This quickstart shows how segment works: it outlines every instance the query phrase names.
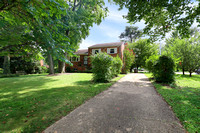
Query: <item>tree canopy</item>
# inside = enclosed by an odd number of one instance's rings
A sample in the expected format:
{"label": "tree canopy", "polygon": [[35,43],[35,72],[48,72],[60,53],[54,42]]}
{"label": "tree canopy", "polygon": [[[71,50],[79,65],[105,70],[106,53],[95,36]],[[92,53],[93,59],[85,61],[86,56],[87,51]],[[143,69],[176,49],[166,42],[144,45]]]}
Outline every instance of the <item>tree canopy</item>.
{"label": "tree canopy", "polygon": [[0,52],[4,52],[6,54],[10,54],[10,51],[14,50],[19,47],[24,48],[24,45],[33,50],[37,49],[47,54],[55,57],[60,60],[70,63],[66,58],[64,52],[73,53],[78,46],[82,39],[89,35],[89,28],[95,23],[100,24],[102,20],[106,15],[107,11],[103,0],[53,0],[42,0],[38,1],[22,0],[8,0],[6,1],[0,1],[0,28],[1,30],[0,35],[1,41]]}
{"label": "tree canopy", "polygon": [[146,63],[145,62],[149,57],[153,55],[157,55],[158,53],[158,45],[153,43],[151,43],[147,40],[149,39],[139,39],[138,41],[134,42],[131,44],[129,44],[129,48],[132,49],[135,54],[134,68],[135,67],[145,67]]}
{"label": "tree canopy", "polygon": [[134,40],[140,38],[142,34],[142,33],[141,29],[140,31],[138,27],[130,26],[126,26],[125,30],[122,34],[121,32],[121,35],[118,37],[124,41],[128,41],[132,43],[133,41]]}
{"label": "tree canopy", "polygon": [[[166,40],[166,44],[164,48],[164,52],[163,54],[167,55],[173,58],[176,62],[176,64],[182,65],[181,66],[184,75],[184,71],[187,70],[190,72],[190,76],[194,71],[200,67],[200,61],[199,63],[200,57],[200,35],[198,31],[199,30],[194,30],[196,31],[194,32],[190,32],[192,33],[190,37],[191,38],[186,38],[182,39],[176,36],[175,37],[177,38],[173,38],[173,36],[170,38]],[[192,31],[195,29],[191,29],[191,31]]]}
{"label": "tree canopy", "polygon": [[[130,23],[135,23],[144,20],[146,25],[143,32],[151,36],[156,37],[160,35],[165,36],[165,34],[171,30],[175,30],[175,28],[181,33],[183,37],[188,37],[189,33],[189,29],[194,22],[196,20],[199,24],[200,20],[200,16],[199,18],[200,11],[200,7],[199,0],[191,1],[193,0],[140,0],[113,0],[115,3],[120,5],[120,9],[126,8],[128,9],[128,13],[126,17]],[[194,2],[198,2],[195,5]]]}

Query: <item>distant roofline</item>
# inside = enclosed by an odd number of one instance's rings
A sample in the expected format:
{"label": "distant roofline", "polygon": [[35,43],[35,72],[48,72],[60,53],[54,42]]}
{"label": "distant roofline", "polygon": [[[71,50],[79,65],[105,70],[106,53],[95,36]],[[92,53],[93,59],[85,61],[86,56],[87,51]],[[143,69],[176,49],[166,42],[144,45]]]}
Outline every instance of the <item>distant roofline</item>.
{"label": "distant roofline", "polygon": [[79,49],[73,54],[82,55],[88,55],[88,49]]}
{"label": "distant roofline", "polygon": [[[116,47],[117,46],[118,47],[126,43],[124,42],[111,42],[113,43],[108,43],[96,44],[89,47],[87,48],[95,48],[108,47]],[[115,44],[115,43],[122,43],[120,45]],[[114,43],[115,45],[113,45]],[[101,46],[102,45],[104,46]]]}

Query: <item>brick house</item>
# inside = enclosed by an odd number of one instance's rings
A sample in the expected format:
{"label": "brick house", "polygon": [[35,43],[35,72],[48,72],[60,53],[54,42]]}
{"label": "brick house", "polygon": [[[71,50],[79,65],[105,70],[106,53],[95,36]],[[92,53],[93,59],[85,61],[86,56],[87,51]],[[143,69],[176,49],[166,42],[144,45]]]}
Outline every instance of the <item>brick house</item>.
{"label": "brick house", "polygon": [[105,52],[114,57],[116,57],[118,55],[122,60],[123,62],[123,52],[126,45],[127,47],[127,43],[121,42],[113,42],[115,43],[110,43],[98,44],[90,46],[88,49],[81,49],[74,53],[77,56],[71,57],[69,57],[69,59],[73,65],[74,66],[70,66],[66,64],[66,67],[68,67],[73,71],[86,71],[91,69],[91,61],[89,57],[93,55],[101,52]]}

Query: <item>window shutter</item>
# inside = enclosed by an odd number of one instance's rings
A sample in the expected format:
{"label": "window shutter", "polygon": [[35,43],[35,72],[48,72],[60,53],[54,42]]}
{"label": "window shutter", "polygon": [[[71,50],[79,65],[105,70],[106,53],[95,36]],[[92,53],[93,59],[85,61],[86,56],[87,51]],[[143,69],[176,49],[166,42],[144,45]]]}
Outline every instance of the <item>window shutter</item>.
{"label": "window shutter", "polygon": [[78,58],[78,61],[80,61],[80,55]]}
{"label": "window shutter", "polygon": [[110,48],[107,48],[107,52],[109,55],[110,51]]}
{"label": "window shutter", "polygon": [[101,53],[101,49],[99,49],[99,53]]}
{"label": "window shutter", "polygon": [[95,53],[95,50],[93,48],[92,50],[92,55],[96,54]]}
{"label": "window shutter", "polygon": [[114,53],[117,53],[117,48],[114,48]]}

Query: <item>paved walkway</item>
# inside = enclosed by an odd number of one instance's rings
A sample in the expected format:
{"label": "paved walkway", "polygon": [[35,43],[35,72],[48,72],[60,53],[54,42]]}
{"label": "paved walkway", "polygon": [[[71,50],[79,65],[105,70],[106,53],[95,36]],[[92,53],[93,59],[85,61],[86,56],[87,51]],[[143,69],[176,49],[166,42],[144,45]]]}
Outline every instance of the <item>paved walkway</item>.
{"label": "paved walkway", "polygon": [[185,132],[182,128],[171,109],[156,92],[152,85],[144,74],[128,74],[107,90],[98,95],[91,99],[51,126],[44,131],[47,133],[109,133],[169,133],[183,133]]}

